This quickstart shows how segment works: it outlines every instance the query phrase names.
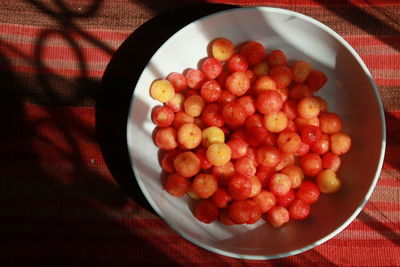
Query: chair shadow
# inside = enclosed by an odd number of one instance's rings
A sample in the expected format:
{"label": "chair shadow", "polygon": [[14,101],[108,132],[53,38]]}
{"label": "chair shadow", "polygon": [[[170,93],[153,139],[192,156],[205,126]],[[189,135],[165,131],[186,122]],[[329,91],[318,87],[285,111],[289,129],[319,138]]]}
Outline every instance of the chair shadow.
{"label": "chair shadow", "polygon": [[[167,266],[175,266],[179,263],[162,249],[162,243],[167,241],[168,235],[159,236],[160,240],[149,241],[140,228],[149,228],[150,221],[132,220],[132,215],[136,208],[129,201],[128,197],[101,171],[101,167],[89,166],[85,158],[87,152],[80,146],[79,141],[95,143],[92,125],[88,125],[79,115],[71,114],[69,107],[80,108],[85,99],[90,99],[100,85],[97,81],[88,76],[87,66],[80,47],[72,39],[68,39],[68,48],[73,50],[77,56],[76,61],[79,65],[77,77],[66,77],[55,73],[47,67],[44,52],[46,42],[51,34],[65,34],[66,38],[70,32],[80,33],[100,50],[110,52],[110,48],[101,41],[93,38],[67,18],[75,17],[74,13],[68,10],[63,1],[53,1],[61,10],[59,14],[40,1],[26,0],[26,3],[36,8],[38,12],[49,17],[59,24],[59,30],[45,29],[35,39],[33,55],[23,53],[16,47],[0,40],[0,79],[2,86],[0,102],[0,119],[5,125],[0,134],[1,158],[0,201],[1,216],[0,229],[0,261],[2,266],[49,265],[55,262],[60,265],[93,264],[103,262],[145,264],[150,260]],[[107,95],[103,94],[99,101],[98,111],[106,117],[95,116],[108,127],[121,126],[126,124],[126,120],[120,112],[129,101],[124,101],[118,97],[131,96],[132,90],[107,100]],[[20,72],[14,72],[12,59],[8,58],[13,53],[18,55],[25,61],[39,71],[30,75]],[[56,84],[72,81],[75,90],[80,92],[76,99],[65,99]],[[89,9],[76,17],[89,19],[100,9],[102,1],[98,0]],[[107,135],[98,134],[98,137],[104,142],[118,143]],[[124,159],[120,152],[111,145],[111,157],[115,156]],[[131,173],[130,168],[116,173],[123,175]],[[185,258],[184,253],[175,252],[179,258]],[[126,218],[115,217],[115,211]],[[108,128],[108,132],[113,134],[113,128]],[[141,43],[141,47],[147,47],[147,43]],[[134,56],[129,63],[136,62]],[[123,210],[128,205],[130,210]],[[120,121],[113,119],[124,118]],[[40,115],[41,111],[47,115]]]}
{"label": "chair shadow", "polygon": [[129,156],[126,138],[126,131],[127,121],[130,103],[135,85],[144,68],[152,56],[163,43],[176,32],[184,26],[195,20],[218,11],[224,10],[236,7],[232,5],[212,4],[188,4],[161,14],[153,18],[145,23],[133,32],[123,43],[114,54],[107,67],[103,76],[100,87],[96,92],[96,132],[103,156],[110,171],[117,182],[126,192],[129,196],[139,203],[149,211],[154,212],[146,200],[137,183],[133,173]]}

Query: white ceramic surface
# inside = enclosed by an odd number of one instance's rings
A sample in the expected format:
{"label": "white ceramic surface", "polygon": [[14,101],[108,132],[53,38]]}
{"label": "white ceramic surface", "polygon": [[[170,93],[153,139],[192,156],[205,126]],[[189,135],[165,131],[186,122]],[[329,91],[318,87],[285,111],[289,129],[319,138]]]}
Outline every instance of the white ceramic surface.
{"label": "white ceramic surface", "polygon": [[[137,83],[131,105],[127,128],[127,140],[134,173],[145,196],[156,212],[164,219],[166,223],[186,239],[208,250],[232,257],[254,259],[272,259],[296,254],[314,247],[330,239],[346,227],[359,213],[371,194],[379,177],[385,150],[385,126],[383,109],[377,89],[365,65],[357,54],[345,40],[326,26],[307,16],[287,10],[262,7],[264,8],[241,8],[220,12],[201,19],[183,28],[162,45],[149,62]],[[289,60],[302,59],[310,62],[314,68],[324,71],[330,80],[318,94],[329,101],[329,110],[337,112],[344,119],[344,131],[352,137],[353,143],[351,151],[342,158],[342,165],[338,175],[342,178],[343,185],[339,193],[331,195],[322,195],[317,203],[312,206],[312,215],[302,222],[293,220],[278,230],[263,221],[250,226],[225,226],[219,223],[207,225],[199,222],[193,217],[187,197],[179,199],[171,196],[162,189],[160,181],[160,171],[156,148],[152,140],[152,133],[154,126],[150,118],[150,109],[158,103],[149,96],[149,87],[153,80],[165,77],[173,71],[181,72],[190,67],[195,69],[200,59],[207,56],[207,44],[217,37],[229,38],[236,44],[249,40],[259,41],[265,45],[268,51],[281,48],[286,54]]]}

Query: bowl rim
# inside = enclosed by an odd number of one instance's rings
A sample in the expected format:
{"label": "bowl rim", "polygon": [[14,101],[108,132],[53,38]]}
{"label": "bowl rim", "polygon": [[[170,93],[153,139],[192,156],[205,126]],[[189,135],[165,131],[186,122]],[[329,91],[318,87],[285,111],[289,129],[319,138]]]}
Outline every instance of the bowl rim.
{"label": "bowl rim", "polygon": [[[129,111],[127,119],[126,141],[127,141],[129,155],[132,169],[137,182],[148,202],[160,218],[177,233],[190,242],[206,250],[222,255],[240,259],[263,260],[278,259],[299,254],[320,245],[337,235],[343,230],[356,218],[370,198],[380,176],[383,165],[386,147],[386,124],[385,120],[384,109],[377,86],[375,83],[369,70],[361,58],[355,50],[346,40],[333,30],[321,22],[305,14],[287,9],[272,7],[256,6],[254,7],[238,7],[216,12],[205,16],[186,25],[172,35],[158,48],[144,68],[135,86],[130,103]],[[179,35],[183,34],[188,27],[214,17],[230,13],[240,12],[246,10],[248,10],[294,16],[297,18],[304,20],[312,24],[326,32],[334,38],[346,48],[350,52],[367,76],[373,89],[377,102],[381,120],[381,129],[382,141],[378,163],[374,178],[363,200],[359,206],[344,223],[333,231],[322,238],[308,245],[295,250],[277,254],[265,255],[238,254],[209,246],[191,237],[187,234],[181,231],[173,224],[161,215],[162,214],[157,205],[151,198],[149,193],[139,177],[141,173],[137,170],[132,150],[132,146],[129,136],[132,110],[135,99],[135,90],[137,86],[142,78],[143,72],[149,65],[153,58],[155,58],[162,49],[175,39]]]}

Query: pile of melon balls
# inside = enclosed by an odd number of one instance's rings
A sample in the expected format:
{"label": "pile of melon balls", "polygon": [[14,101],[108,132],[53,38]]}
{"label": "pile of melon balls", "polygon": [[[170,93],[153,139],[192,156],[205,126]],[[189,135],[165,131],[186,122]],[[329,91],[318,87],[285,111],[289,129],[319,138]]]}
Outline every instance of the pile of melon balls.
{"label": "pile of melon balls", "polygon": [[210,43],[208,57],[200,60],[199,69],[191,68],[183,73],[172,72],[166,77],[155,80],[150,87],[150,96],[161,103],[152,109],[151,118],[155,125],[154,142],[161,152],[160,164],[165,174],[161,184],[171,196],[180,197],[187,195],[196,202],[193,214],[199,221],[207,224],[217,221],[225,225],[253,224],[262,219],[279,228],[291,219],[300,220],[307,218],[311,211],[311,205],[319,199],[321,193],[333,193],[341,188],[341,180],[336,174],[341,164],[340,156],[349,151],[352,139],[342,131],[342,120],[335,112],[328,112],[328,102],[315,94],[327,83],[327,76],[321,71],[312,68],[309,62],[298,60],[289,61],[282,50],[267,51],[263,44],[254,40],[235,45],[228,38],[217,38]]}

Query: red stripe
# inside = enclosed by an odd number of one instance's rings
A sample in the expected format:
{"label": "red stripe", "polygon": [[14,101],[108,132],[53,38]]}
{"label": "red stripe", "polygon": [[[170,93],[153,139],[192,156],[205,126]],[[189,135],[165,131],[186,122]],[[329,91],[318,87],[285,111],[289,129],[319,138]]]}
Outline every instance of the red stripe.
{"label": "red stripe", "polygon": [[[316,258],[323,258],[331,264],[342,266],[400,266],[400,258],[397,256],[400,255],[400,251],[399,247],[385,247],[384,244],[377,244],[377,247],[368,246],[364,247],[353,247],[345,246],[341,247],[340,244],[336,244],[333,239],[314,249],[317,252],[310,255],[309,260],[310,266],[315,266]],[[321,266],[331,266],[326,264]],[[311,254],[314,251],[310,251]],[[301,253],[300,257],[302,257]]]}
{"label": "red stripe", "polygon": [[391,110],[386,112],[394,116],[395,118],[400,119],[400,110]]}
{"label": "red stripe", "polygon": [[400,35],[381,36],[377,37],[376,37],[372,35],[358,35],[356,36],[346,35],[341,36],[352,46],[354,47],[373,46],[387,46],[388,44],[389,43],[398,46],[400,45]]}
{"label": "red stripe", "polygon": [[396,187],[400,187],[400,181],[399,177],[393,177],[389,178],[384,178],[379,179],[378,184],[378,186],[383,186]]}
{"label": "red stripe", "polygon": [[[345,247],[352,249],[356,247],[361,247],[365,249],[367,247],[384,247],[389,248],[389,247],[398,249],[398,250],[400,254],[400,247],[395,243],[390,240],[386,239],[380,239],[382,238],[376,239],[342,239],[338,237],[330,240],[329,243],[330,246]],[[396,241],[399,242],[399,240]]]}
{"label": "red stripe", "polygon": [[[296,6],[300,7],[305,6],[318,7],[323,6],[323,7],[327,6],[332,7],[352,7],[353,5],[366,7],[371,5],[378,6],[393,6],[400,5],[400,2],[394,2],[390,0],[381,0],[383,1],[375,0],[371,0],[367,1],[363,0],[352,0],[351,2],[343,1],[323,1],[323,3],[318,3],[318,1],[305,0],[301,1],[285,0],[269,0],[267,5],[277,5]],[[234,0],[229,1],[223,0],[208,0],[207,2],[213,3],[217,3],[242,5],[246,6],[247,5],[259,5],[261,6],[266,5],[266,1],[256,0],[246,0],[248,1]]]}
{"label": "red stripe", "polygon": [[[93,232],[97,233],[99,231],[107,234],[107,226],[114,222],[118,222],[125,225],[127,227],[137,227],[145,224],[149,225],[144,230],[150,231],[164,228],[164,222],[159,217],[148,212],[142,212],[150,216],[146,218],[122,217],[123,211],[119,211],[120,218],[116,217],[111,219],[109,215],[102,212],[89,214],[83,217],[81,216],[67,216],[60,218],[56,216],[55,217],[45,216],[42,218],[33,214],[24,216],[21,218],[20,222],[27,225],[36,225],[45,224],[50,226],[53,225],[65,226],[78,225],[87,228],[88,234]],[[4,222],[4,226],[11,224],[15,224],[15,216],[2,216],[2,222]],[[85,209],[90,209],[90,205],[82,205],[82,200],[80,199],[81,203],[77,202],[77,206],[80,206]],[[131,210],[126,212],[127,215],[138,210]],[[171,231],[165,231],[165,234],[174,233]]]}
{"label": "red stripe", "polygon": [[[4,149],[18,153],[27,150],[34,150],[39,161],[45,164],[50,162],[63,163],[66,170],[74,168],[73,164],[79,161],[83,164],[97,164],[94,166],[104,166],[104,162],[99,145],[95,137],[95,107],[67,107],[43,106],[25,103],[22,109],[14,112],[12,118],[13,119],[23,122],[27,128],[34,128],[34,135],[29,137],[31,141],[31,146],[27,147],[22,143],[8,142],[4,142]],[[10,106],[11,111],[16,109]],[[24,153],[20,156],[24,159]],[[2,108],[7,109],[4,105]]]}
{"label": "red stripe", "polygon": [[76,69],[56,68],[45,68],[39,69],[35,67],[23,66],[12,66],[9,68],[5,70],[8,70],[14,72],[18,72],[32,74],[44,73],[45,74],[56,74],[71,77],[80,77],[83,75],[86,77],[93,77],[100,78],[104,75],[104,70],[92,70],[88,69],[85,73],[82,73],[81,70]]}
{"label": "red stripe", "polygon": [[383,172],[387,171],[391,171],[398,170],[398,168],[395,168],[397,167],[391,165],[392,161],[393,162],[391,159],[391,163],[385,162],[384,161],[383,168]]}
{"label": "red stripe", "polygon": [[[35,130],[37,137],[33,139],[32,146],[41,162],[65,162],[69,155],[76,155],[77,159],[87,163],[91,162],[95,160],[96,164],[104,164],[99,146],[94,138],[95,134],[95,108],[91,107],[54,107],[24,104],[25,114],[25,120],[32,125],[36,125]],[[84,154],[79,152],[85,151]]]}
{"label": "red stripe", "polygon": [[[70,31],[56,30],[52,31],[52,34],[47,37],[50,39],[56,39],[63,40],[63,34],[75,40],[86,40],[88,39],[79,33],[89,34],[92,37],[98,40],[117,41],[122,41],[126,39],[131,32],[132,31],[107,30],[98,29],[94,30],[90,29],[81,30],[80,28],[81,32],[75,31],[74,30]],[[34,26],[24,25],[2,24],[0,28],[0,34],[10,34],[22,36],[29,36],[37,38],[43,33],[49,30],[46,28]]]}

